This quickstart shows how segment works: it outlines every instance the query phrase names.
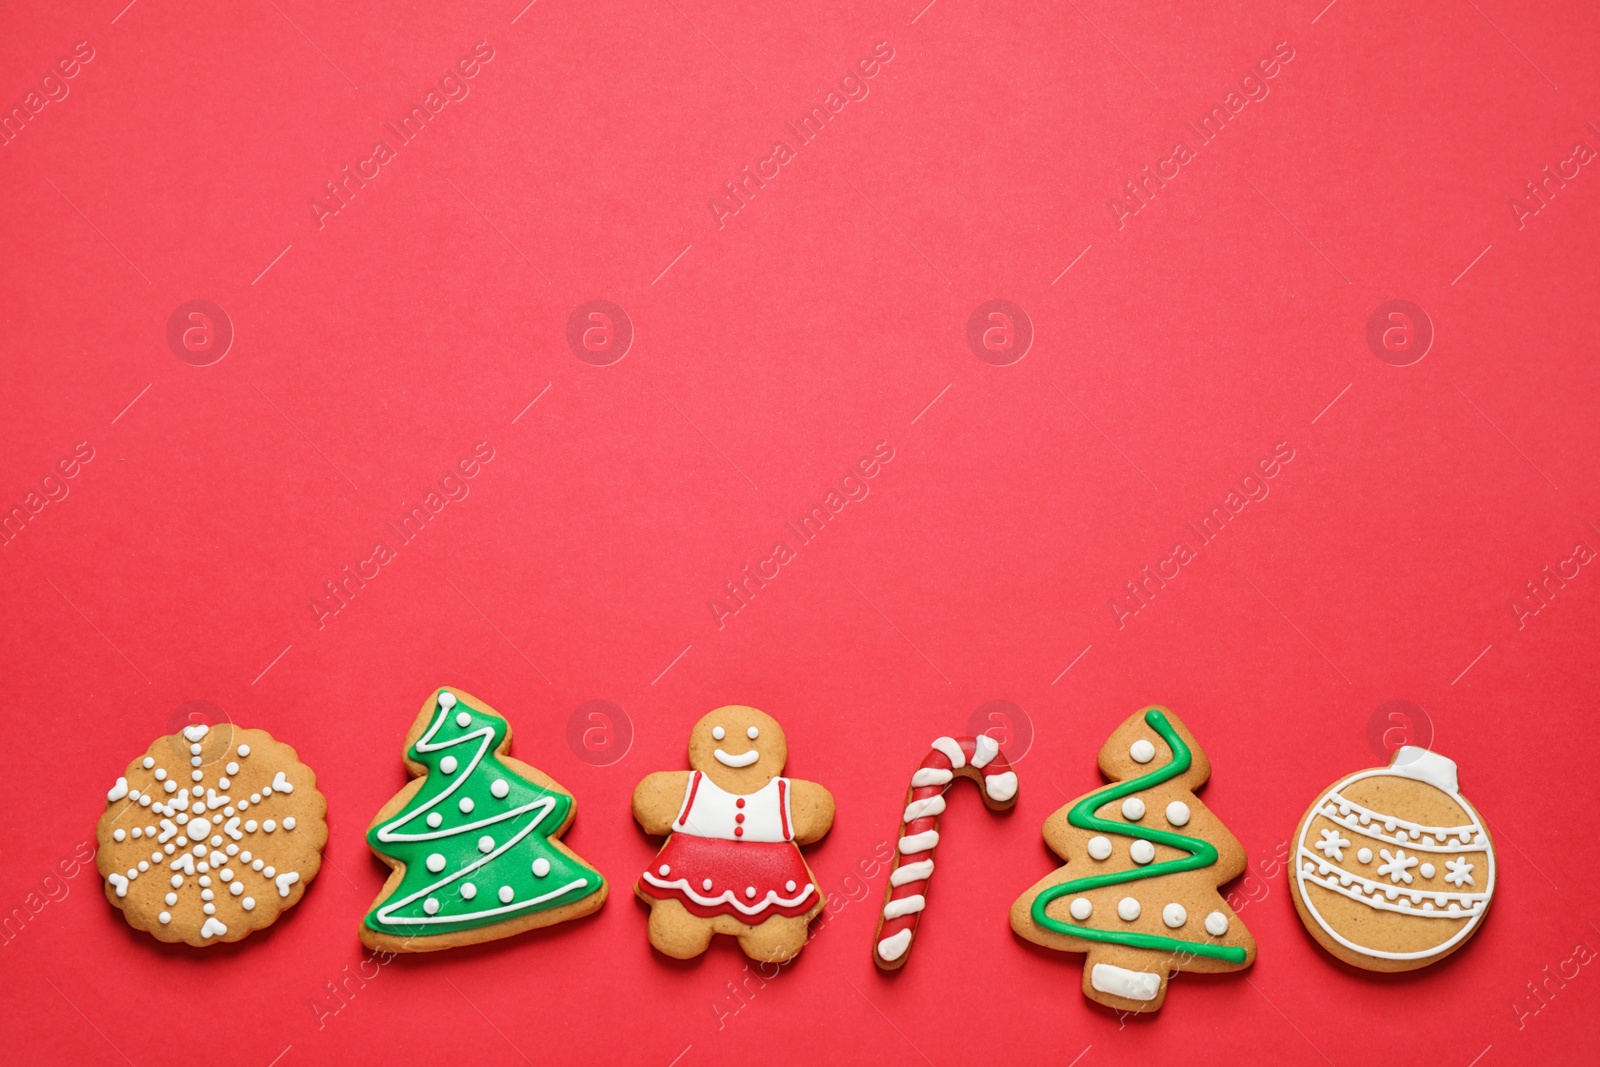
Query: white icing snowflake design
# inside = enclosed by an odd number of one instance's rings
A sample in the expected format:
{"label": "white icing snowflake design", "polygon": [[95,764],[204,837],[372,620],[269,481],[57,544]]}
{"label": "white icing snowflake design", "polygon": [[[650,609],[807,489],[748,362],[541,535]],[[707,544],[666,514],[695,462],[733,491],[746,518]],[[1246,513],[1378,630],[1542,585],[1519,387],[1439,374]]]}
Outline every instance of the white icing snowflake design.
{"label": "white icing snowflake design", "polygon": [[1343,849],[1351,844],[1349,840],[1341,836],[1336,830],[1325,829],[1321,830],[1321,840],[1314,845],[1330,859],[1337,862],[1342,861]]}
{"label": "white icing snowflake design", "polygon": [[1409,872],[1409,868],[1417,866],[1419,860],[1414,857],[1408,857],[1403,849],[1397,849],[1392,857],[1388,849],[1382,849],[1379,854],[1385,862],[1378,867],[1379,876],[1387,875],[1393,883],[1403,882],[1410,885],[1414,878]]}
{"label": "white icing snowflake design", "polygon": [[[132,850],[151,849],[149,856],[123,872],[112,871],[105,879],[118,897],[126,897],[129,885],[143,874],[171,884],[157,921],[168,926],[180,904],[180,889],[185,896],[198,889],[196,906],[204,917],[200,932],[204,940],[228,933],[228,925],[217,916],[217,900],[231,898],[242,911],[253,911],[258,904],[252,893],[285,899],[302,876],[298,871],[279,871],[240,844],[266,845],[266,839],[254,835],[295,831],[297,821],[292,816],[258,819],[254,815],[275,796],[295,792],[283,770],[246,797],[232,795],[233,780],[250,754],[250,746],[243,743],[212,762],[216,785],[206,786],[201,744],[210,731],[204,723],[185,727],[181,733],[188,745],[189,767],[170,772],[149,755],[142,760],[143,771],[152,772],[140,791],[121,776],[107,795],[108,802],[128,801],[117,822],[111,838],[119,847],[133,840]],[[245,874],[262,883],[247,891]]]}
{"label": "white icing snowflake design", "polygon": [[1470,872],[1474,869],[1474,865],[1466,860],[1465,856],[1458,856],[1457,858],[1447,861],[1445,865],[1449,873],[1445,874],[1445,880],[1450,883],[1459,887],[1468,884],[1476,884]]}

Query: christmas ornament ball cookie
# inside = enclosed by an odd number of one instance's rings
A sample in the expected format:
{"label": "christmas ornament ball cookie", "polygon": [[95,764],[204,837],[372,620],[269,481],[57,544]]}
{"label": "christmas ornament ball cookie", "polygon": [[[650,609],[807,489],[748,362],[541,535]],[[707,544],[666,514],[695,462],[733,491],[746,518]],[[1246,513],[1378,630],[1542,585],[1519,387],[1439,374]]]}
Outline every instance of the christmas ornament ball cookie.
{"label": "christmas ornament ball cookie", "polygon": [[1444,755],[1408,745],[1397,751],[1389,767],[1363,770],[1336,782],[1311,805],[1297,829],[1293,885],[1295,906],[1306,929],[1329,952],[1354,966],[1373,971],[1398,972],[1429,966],[1460,948],[1480,929],[1496,885],[1494,848],[1483,819],[1459,791],[1456,765]]}
{"label": "christmas ornament ball cookie", "polygon": [[318,872],[328,834],[325,801],[312,770],[300,762],[296,751],[265,732],[224,725],[193,724],[153,742],[142,756],[136,757],[107,793],[107,806],[97,825],[97,866],[104,880],[106,897],[132,926],[165,941],[201,947],[237,941],[275,922],[283,912],[297,904]]}

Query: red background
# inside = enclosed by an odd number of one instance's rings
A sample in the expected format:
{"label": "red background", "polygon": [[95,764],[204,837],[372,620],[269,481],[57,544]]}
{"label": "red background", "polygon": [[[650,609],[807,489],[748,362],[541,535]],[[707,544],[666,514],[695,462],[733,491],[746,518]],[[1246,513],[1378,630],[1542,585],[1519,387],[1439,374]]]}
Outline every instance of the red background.
{"label": "red background", "polygon": [[[0,15],[0,102],[9,110],[82,39],[95,55],[0,153],[4,375],[0,503],[18,506],[81,440],[95,456],[0,552],[6,774],[0,777],[0,909],[27,919],[0,949],[4,1038],[18,1062],[297,1064],[436,1053],[475,1062],[956,1062],[982,1056],[1066,1065],[1207,1054],[1288,1062],[1548,1063],[1587,1039],[1600,985],[1574,947],[1600,946],[1597,850],[1572,843],[1570,800],[1594,799],[1591,713],[1599,578],[1586,567],[1533,616],[1508,605],[1580,540],[1600,548],[1593,321],[1600,182],[1587,166],[1520,228],[1508,200],[1597,134],[1596,13],[1554,3],[1237,2],[1172,10],[1106,3],[723,5],[698,0],[409,6],[113,0],[88,6],[10,5]],[[1009,902],[1053,866],[1038,833],[1048,812],[1099,785],[1094,754],[1116,722],[1157,701],[1185,719],[1216,766],[1204,798],[1248,848],[1253,875],[1236,885],[1261,956],[1247,977],[1179,977],[1159,1018],[1121,1023],[1079,996],[1080,958],[1032,950],[1008,931]],[[509,715],[516,756],[547,771],[579,800],[568,842],[612,879],[599,916],[482,948],[396,961],[334,1001],[326,988],[363,959],[355,928],[385,874],[361,838],[371,814],[405,782],[399,742],[423,698],[439,683],[464,687]],[[271,930],[225,950],[169,950],[124,925],[89,868],[63,879],[118,773],[194,699],[296,745],[331,802],[329,860],[305,901]],[[843,908],[780,978],[729,1002],[745,962],[730,941],[685,966],[653,954],[630,884],[657,847],[629,818],[630,790],[647,771],[681,767],[689,724],[730,701],[763,707],[788,728],[792,773],[834,790],[838,823],[808,860]],[[1368,720],[1392,699],[1409,700],[1497,835],[1499,897],[1478,938],[1446,963],[1404,978],[1373,977],[1338,966],[1300,928],[1274,855],[1322,787],[1376,762]],[[991,700],[1013,701],[1033,731],[1015,813],[1000,819],[955,796],[932,900],[908,969],[885,979],[868,956],[884,871],[870,866],[925,745]],[[895,450],[870,490],[720,630],[707,603],[880,440]],[[895,51],[869,88],[721,229],[706,203],[881,40]],[[495,53],[456,101],[320,229],[306,205],[482,39]],[[1295,451],[1269,489],[1121,628],[1107,603],[1282,441]],[[308,603],[481,440],[496,458],[320,630]],[[996,296],[1025,308],[1037,333],[1026,359],[996,368],[966,347],[966,317]],[[637,330],[625,360],[596,368],[567,350],[567,316],[591,298],[616,301]],[[1367,317],[1393,297],[1421,305],[1438,334],[1424,360],[1397,368],[1367,348]],[[167,316],[196,297],[220,304],[237,334],[224,360],[196,368],[167,348]],[[1212,144],[1186,131],[1282,40],[1295,56]],[[633,744],[607,767],[566,739],[573,710],[596,698],[625,709]],[[1182,137],[1197,157],[1120,229],[1107,201]]]}

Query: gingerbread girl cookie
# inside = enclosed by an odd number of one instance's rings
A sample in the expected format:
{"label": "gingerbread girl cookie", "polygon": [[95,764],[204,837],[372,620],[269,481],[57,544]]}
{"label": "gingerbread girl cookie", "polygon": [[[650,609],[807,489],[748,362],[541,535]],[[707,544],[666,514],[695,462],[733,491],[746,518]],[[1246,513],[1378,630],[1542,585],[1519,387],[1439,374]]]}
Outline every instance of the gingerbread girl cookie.
{"label": "gingerbread girl cookie", "polygon": [[1011,925],[1018,935],[1047,947],[1086,955],[1082,987],[1086,998],[1116,1010],[1133,1013],[1156,1012],[1163,1004],[1170,975],[1179,971],[1210,973],[1240,970],[1253,964],[1257,948],[1253,937],[1218,892],[1221,885],[1243,872],[1247,858],[1240,843],[1194,794],[1210,775],[1210,764],[1187,728],[1168,710],[1152,706],[1132,716],[1113,732],[1098,756],[1100,769],[1114,782],[1057,811],[1044,824],[1044,840],[1068,865],[1041,880],[1012,905]]}
{"label": "gingerbread girl cookie", "polygon": [[782,963],[796,956],[807,942],[809,921],[823,910],[824,897],[797,846],[820,840],[831,827],[835,809],[832,795],[820,784],[781,776],[787,757],[785,734],[775,719],[754,708],[730,704],[705,716],[692,728],[689,747],[690,771],[654,772],[639,784],[633,798],[633,815],[647,833],[671,836],[634,888],[650,907],[649,938],[656,950],[685,960],[704,953],[715,933],[736,936],[747,957]]}

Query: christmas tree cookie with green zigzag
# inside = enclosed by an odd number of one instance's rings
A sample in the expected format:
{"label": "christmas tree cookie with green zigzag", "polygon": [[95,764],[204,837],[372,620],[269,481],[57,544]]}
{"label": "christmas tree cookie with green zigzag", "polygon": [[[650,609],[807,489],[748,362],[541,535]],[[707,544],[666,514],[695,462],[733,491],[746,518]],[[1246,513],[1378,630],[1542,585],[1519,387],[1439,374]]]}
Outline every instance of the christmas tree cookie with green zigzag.
{"label": "christmas tree cookie with green zigzag", "polygon": [[574,797],[542,772],[509,756],[511,726],[499,712],[462,691],[445,686],[428,698],[406,736],[405,765],[415,778],[380,810],[366,834],[370,848],[394,869],[361,925],[360,938],[369,948],[394,952],[425,952],[497,939],[590,914],[601,908],[609,891],[604,878],[558,839],[574,819]]}
{"label": "christmas tree cookie with green zigzag", "polygon": [[1087,999],[1130,1014],[1155,1012],[1163,1005],[1169,977],[1179,971],[1209,973],[1243,970],[1257,956],[1254,938],[1221,896],[1218,888],[1244,871],[1247,856],[1239,842],[1194,794],[1210,775],[1210,764],[1187,728],[1168,710],[1153,706],[1133,715],[1113,732],[1099,754],[1099,767],[1113,783],[1060,808],[1043,824],[1044,841],[1068,864],[1031,887],[1011,908],[1011,925],[1018,935],[1046,947],[1086,955],[1081,986]]}

